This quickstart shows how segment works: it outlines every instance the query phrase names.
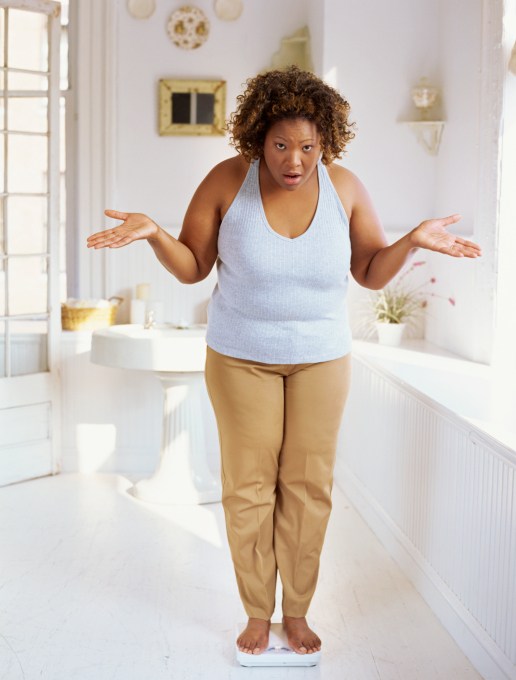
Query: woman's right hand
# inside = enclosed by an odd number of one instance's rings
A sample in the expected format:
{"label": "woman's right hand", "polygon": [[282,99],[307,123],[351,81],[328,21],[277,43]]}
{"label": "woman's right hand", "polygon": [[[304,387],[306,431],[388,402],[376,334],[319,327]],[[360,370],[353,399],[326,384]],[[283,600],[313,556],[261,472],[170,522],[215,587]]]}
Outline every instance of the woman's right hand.
{"label": "woman's right hand", "polygon": [[106,247],[113,248],[118,248],[129,244],[137,240],[148,239],[156,236],[160,227],[144,214],[120,212],[115,210],[105,210],[106,216],[123,221],[121,225],[96,233],[87,238],[87,247],[97,249]]}

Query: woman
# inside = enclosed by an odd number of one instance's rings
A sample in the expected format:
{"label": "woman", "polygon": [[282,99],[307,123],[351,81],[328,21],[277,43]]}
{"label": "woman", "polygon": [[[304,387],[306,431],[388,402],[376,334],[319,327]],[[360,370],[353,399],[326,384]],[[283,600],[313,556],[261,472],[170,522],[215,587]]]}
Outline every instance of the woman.
{"label": "woman", "polygon": [[267,648],[270,620],[274,610],[277,570],[283,585],[283,623],[290,645],[298,654],[313,653],[322,648],[318,635],[307,626],[306,615],[316,584],[323,541],[330,513],[336,441],[349,383],[351,339],[345,305],[349,271],[360,285],[372,289],[382,289],[399,271],[416,248],[424,248],[457,257],[478,257],[481,249],[475,244],[447,233],[447,227],[460,219],[459,215],[425,221],[389,247],[365,187],[352,172],[334,163],[354,135],[349,119],[349,104],[333,89],[312,74],[291,67],[283,71],[272,71],[249,80],[229,125],[237,155],[216,165],[195,191],[177,241],[145,215],[106,210],[106,215],[123,223],[88,238],[89,248],[119,248],[139,239],[147,240],[161,263],[184,284],[203,281],[217,261],[218,279],[208,310],[206,383],[216,416],[220,439],[223,500],[228,538],[241,599],[250,621],[236,641],[240,650],[257,655]]}

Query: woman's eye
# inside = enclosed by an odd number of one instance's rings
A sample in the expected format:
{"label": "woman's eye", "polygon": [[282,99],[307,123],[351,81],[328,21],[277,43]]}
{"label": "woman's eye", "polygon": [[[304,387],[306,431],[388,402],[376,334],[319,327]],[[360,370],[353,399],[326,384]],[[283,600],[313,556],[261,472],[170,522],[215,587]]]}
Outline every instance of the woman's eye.
{"label": "woman's eye", "polygon": [[305,145],[303,148],[303,150],[309,152],[307,151],[311,151],[313,147],[311,146],[313,145]]}
{"label": "woman's eye", "polygon": [[281,143],[276,143],[276,147],[281,150],[285,149],[285,145]]}

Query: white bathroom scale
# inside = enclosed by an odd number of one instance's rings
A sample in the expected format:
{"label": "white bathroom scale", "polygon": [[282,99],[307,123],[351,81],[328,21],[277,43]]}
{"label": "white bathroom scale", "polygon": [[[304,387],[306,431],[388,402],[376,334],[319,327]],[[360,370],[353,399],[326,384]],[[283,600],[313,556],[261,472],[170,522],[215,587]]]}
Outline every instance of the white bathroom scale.
{"label": "white bathroom scale", "polygon": [[[269,648],[260,654],[250,654],[239,650],[235,643],[237,661],[243,666],[251,667],[284,666],[314,666],[319,663],[321,656],[321,651],[316,652],[309,654],[297,654],[288,644],[286,633],[281,623],[271,623],[269,638]],[[246,623],[240,623],[236,629],[236,639],[242,631],[246,627]]]}

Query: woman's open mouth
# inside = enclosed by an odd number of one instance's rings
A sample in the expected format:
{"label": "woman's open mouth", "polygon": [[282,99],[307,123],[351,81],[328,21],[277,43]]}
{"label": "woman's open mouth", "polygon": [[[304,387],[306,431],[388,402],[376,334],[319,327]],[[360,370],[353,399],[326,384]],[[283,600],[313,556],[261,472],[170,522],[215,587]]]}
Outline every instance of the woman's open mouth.
{"label": "woman's open mouth", "polygon": [[286,183],[290,185],[294,185],[299,183],[301,176],[300,174],[283,174]]}

